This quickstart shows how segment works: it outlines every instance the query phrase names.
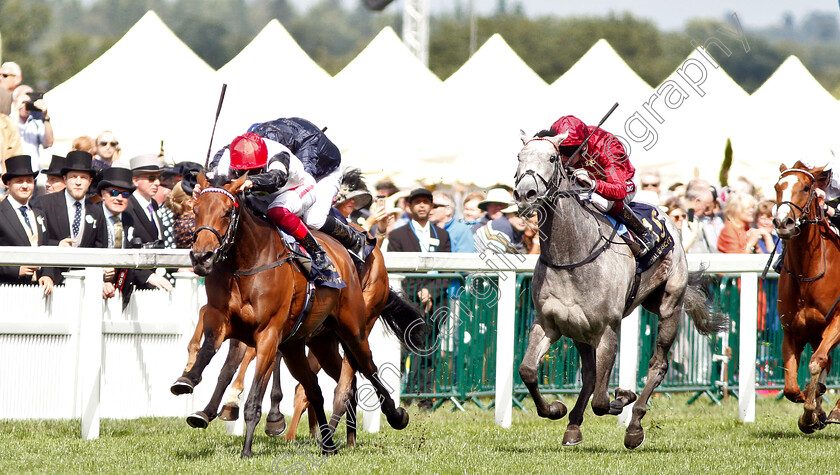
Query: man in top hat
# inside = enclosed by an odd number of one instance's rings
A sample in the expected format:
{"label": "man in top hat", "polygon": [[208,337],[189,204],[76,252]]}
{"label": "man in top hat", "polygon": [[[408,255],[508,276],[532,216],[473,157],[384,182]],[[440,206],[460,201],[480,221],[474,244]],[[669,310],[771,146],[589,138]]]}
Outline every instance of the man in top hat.
{"label": "man in top hat", "polygon": [[[95,206],[85,197],[91,184],[94,171],[92,167],[92,154],[82,151],[72,151],[67,155],[61,171],[66,186],[65,191],[42,195],[33,200],[33,206],[43,211],[46,217],[47,245],[68,247],[107,248],[106,226],[101,208]],[[63,280],[60,273],[67,269],[58,269],[55,281],[59,285]]]}
{"label": "man in top hat", "polygon": [[65,158],[57,155],[52,155],[52,159],[48,168],[40,171],[47,176],[45,190],[47,194],[63,191],[65,188],[64,178],[61,172],[65,162]]}
{"label": "man in top hat", "polygon": [[502,209],[503,210],[513,204],[513,200],[510,192],[503,188],[499,187],[490,189],[485,199],[478,203],[478,207],[485,213],[471,228],[474,234],[479,228],[494,220],[503,217]]}
{"label": "man in top hat", "polygon": [[[0,246],[31,246],[36,247],[44,244],[46,239],[45,217],[41,211],[32,208],[29,202],[35,187],[34,180],[38,173],[31,170],[31,157],[26,155],[9,157],[6,162],[6,172],[1,178],[8,191],[8,197],[0,203]],[[49,295],[53,289],[55,268],[40,268],[36,266],[0,266],[0,282],[11,284],[29,284],[38,283],[43,289],[45,295]]]}
{"label": "man in top hat", "polygon": [[163,170],[160,166],[160,159],[155,154],[147,154],[134,157],[130,161],[131,170],[133,174],[132,182],[135,188],[129,201],[126,213],[132,216],[135,224],[135,237],[139,237],[144,244],[163,240],[164,230],[157,212],[160,205],[153,199],[160,185],[160,176]]}
{"label": "man in top hat", "polygon": [[[102,178],[97,188],[97,193],[103,200],[95,205],[101,207],[106,222],[108,248],[117,249],[123,249],[128,248],[135,231],[133,216],[125,212],[135,189],[133,182],[133,175],[132,170],[116,166],[102,170]],[[171,285],[168,280],[156,274],[150,269],[142,269],[134,270],[106,268],[103,296],[110,299],[118,289],[122,292],[124,304],[126,305],[133,287],[146,288],[160,288],[171,290]]]}

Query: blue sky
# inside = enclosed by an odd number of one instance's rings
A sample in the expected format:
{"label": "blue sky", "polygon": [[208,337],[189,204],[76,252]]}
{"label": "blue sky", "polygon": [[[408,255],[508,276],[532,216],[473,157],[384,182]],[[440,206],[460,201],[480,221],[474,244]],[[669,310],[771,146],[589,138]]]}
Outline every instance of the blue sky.
{"label": "blue sky", "polygon": [[[741,23],[749,27],[761,27],[778,23],[785,12],[791,12],[797,21],[812,11],[832,12],[840,19],[840,2],[836,0],[639,0],[632,1],[624,0],[519,0],[528,14],[533,16],[550,15],[580,15],[603,16],[611,11],[620,12],[629,11],[635,15],[653,20],[662,28],[672,30],[682,28],[687,20],[695,17],[720,18],[733,11],[737,13]],[[432,12],[452,10],[459,3],[466,7],[470,0],[429,0]],[[488,13],[494,11],[499,0],[473,0],[478,11],[482,13]],[[387,8],[401,11],[403,0],[396,0]],[[291,0],[299,6],[311,4],[313,0]],[[362,1],[360,0],[342,0],[348,5]],[[509,5],[513,5],[517,0],[507,0]]]}

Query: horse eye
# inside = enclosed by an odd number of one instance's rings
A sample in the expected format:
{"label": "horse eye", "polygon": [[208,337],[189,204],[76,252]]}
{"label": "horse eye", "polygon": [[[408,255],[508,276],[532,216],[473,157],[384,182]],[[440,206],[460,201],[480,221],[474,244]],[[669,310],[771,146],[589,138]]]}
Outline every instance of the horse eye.
{"label": "horse eye", "polygon": [[552,163],[556,161],[558,157],[556,156],[558,155],[552,155],[549,157],[549,161]]}

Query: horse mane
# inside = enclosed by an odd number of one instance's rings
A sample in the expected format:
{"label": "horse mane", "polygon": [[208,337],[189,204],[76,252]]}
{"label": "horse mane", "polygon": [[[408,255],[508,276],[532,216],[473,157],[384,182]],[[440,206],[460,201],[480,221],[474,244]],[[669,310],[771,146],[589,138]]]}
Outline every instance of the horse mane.
{"label": "horse mane", "polygon": [[536,138],[552,137],[556,136],[556,133],[552,132],[549,130],[542,130],[538,132],[533,136]]}

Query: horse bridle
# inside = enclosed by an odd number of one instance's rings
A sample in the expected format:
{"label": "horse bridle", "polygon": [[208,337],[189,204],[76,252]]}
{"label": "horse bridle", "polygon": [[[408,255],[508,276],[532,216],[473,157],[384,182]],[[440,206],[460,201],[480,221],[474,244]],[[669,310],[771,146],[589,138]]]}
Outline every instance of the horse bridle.
{"label": "horse bridle", "polygon": [[212,251],[214,256],[214,263],[220,259],[224,259],[234,243],[234,237],[240,215],[240,209],[239,202],[235,196],[226,189],[219,187],[212,187],[201,190],[199,197],[207,193],[219,193],[231,199],[233,203],[234,207],[232,208],[230,222],[224,237],[215,228],[205,225],[194,229],[193,242],[200,231],[205,230],[209,231],[215,235],[219,243],[218,247]]}
{"label": "horse bridle", "polygon": [[791,201],[782,201],[777,205],[777,209],[783,205],[787,205],[799,212],[798,217],[794,212],[794,226],[797,235],[801,225],[818,224],[821,220],[815,216],[811,219],[804,219],[810,211],[811,206],[816,195],[816,178],[812,173],[807,170],[791,168],[784,171],[780,174],[780,179],[791,173],[801,173],[807,176],[811,181],[811,185],[808,199],[804,206],[801,207]]}
{"label": "horse bridle", "polygon": [[531,169],[527,170],[516,178],[514,186],[516,187],[523,178],[530,176],[535,182],[539,179],[547,191],[554,187],[558,186],[561,178],[568,178],[568,174],[565,169],[565,164],[561,163],[559,146],[553,141],[546,137],[535,137],[524,143],[525,148],[530,143],[534,141],[547,141],[554,147],[555,153],[549,156],[549,162],[554,164],[554,173],[547,179],[538,174],[535,170]]}
{"label": "horse bridle", "polygon": [[[784,171],[780,174],[780,179],[791,173],[802,173],[812,180],[808,199],[804,206],[800,207],[791,201],[781,201],[778,206],[786,204],[799,213],[798,217],[794,212],[794,237],[800,233],[800,227],[812,224],[819,224],[822,220],[818,219],[816,215],[810,219],[804,219],[809,213],[816,194],[816,185],[817,179],[809,170],[791,168]],[[825,273],[827,264],[826,259],[825,244],[823,240],[821,243],[821,248],[823,260],[823,269],[819,274],[813,277],[802,277],[795,274],[789,270],[782,264],[783,269],[789,273],[793,278],[799,282],[812,282],[821,278]]]}

